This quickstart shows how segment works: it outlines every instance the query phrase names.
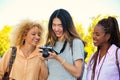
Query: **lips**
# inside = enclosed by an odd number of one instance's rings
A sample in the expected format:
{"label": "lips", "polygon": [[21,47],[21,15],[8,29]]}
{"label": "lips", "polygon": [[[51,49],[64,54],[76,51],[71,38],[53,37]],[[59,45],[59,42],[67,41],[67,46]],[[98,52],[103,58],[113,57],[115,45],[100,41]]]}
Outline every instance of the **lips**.
{"label": "lips", "polygon": [[93,43],[97,43],[98,42],[94,40]]}
{"label": "lips", "polygon": [[93,39],[93,44],[96,45],[98,41],[94,40]]}
{"label": "lips", "polygon": [[56,35],[60,35],[61,33],[62,32],[57,32],[59,31],[55,32]]}
{"label": "lips", "polygon": [[36,43],[38,43],[40,41],[38,40],[32,40]]}

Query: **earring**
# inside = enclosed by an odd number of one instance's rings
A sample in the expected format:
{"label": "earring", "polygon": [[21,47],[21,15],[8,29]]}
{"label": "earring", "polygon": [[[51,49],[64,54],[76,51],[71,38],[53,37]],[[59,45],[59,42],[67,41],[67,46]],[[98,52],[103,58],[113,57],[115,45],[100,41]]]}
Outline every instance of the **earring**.
{"label": "earring", "polygon": [[23,46],[25,43],[25,38],[22,42]]}

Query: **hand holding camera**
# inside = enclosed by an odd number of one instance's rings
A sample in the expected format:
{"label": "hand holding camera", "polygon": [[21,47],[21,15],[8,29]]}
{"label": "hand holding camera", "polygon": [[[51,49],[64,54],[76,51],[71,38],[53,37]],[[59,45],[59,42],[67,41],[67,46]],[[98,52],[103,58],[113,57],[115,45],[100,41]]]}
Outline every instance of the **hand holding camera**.
{"label": "hand holding camera", "polygon": [[43,54],[41,55],[45,58],[49,57],[50,54],[47,52],[53,52],[57,54],[58,56],[58,53],[50,46],[43,46],[39,48],[43,50],[42,52]]}

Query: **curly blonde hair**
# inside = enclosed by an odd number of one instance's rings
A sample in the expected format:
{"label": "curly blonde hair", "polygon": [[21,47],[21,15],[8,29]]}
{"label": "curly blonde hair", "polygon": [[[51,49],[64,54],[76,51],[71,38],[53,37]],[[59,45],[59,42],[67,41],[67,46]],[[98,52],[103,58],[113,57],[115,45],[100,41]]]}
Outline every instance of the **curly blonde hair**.
{"label": "curly blonde hair", "polygon": [[14,34],[14,36],[13,40],[14,38],[13,43],[14,46],[19,46],[17,45],[21,46],[24,45],[24,38],[27,34],[30,29],[34,27],[38,27],[40,30],[40,39],[39,43],[42,43],[43,39],[42,36],[43,38],[43,28],[42,24],[41,24],[37,22],[28,20],[24,20],[21,24],[18,25],[17,29]]}

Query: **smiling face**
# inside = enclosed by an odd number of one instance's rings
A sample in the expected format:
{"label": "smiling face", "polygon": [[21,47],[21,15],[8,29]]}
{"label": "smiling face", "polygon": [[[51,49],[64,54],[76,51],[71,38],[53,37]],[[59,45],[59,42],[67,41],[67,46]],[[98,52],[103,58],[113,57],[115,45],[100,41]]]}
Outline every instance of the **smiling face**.
{"label": "smiling face", "polygon": [[58,38],[58,39],[62,37],[63,33],[63,27],[61,22],[59,18],[55,18],[53,19],[52,28],[55,34]]}
{"label": "smiling face", "polygon": [[40,39],[40,29],[38,27],[34,27],[30,29],[25,37],[25,45],[28,45],[35,46],[39,43]]}
{"label": "smiling face", "polygon": [[110,35],[105,33],[103,26],[99,25],[96,25],[94,29],[93,36],[93,42],[95,46],[102,46],[106,44],[106,42],[107,44],[110,37]]}

